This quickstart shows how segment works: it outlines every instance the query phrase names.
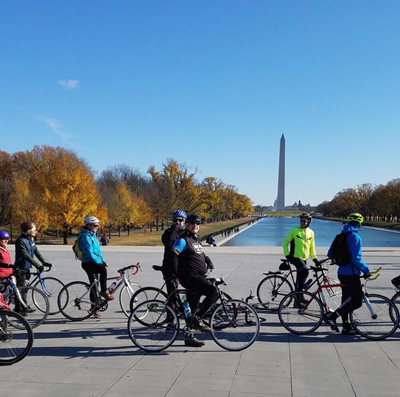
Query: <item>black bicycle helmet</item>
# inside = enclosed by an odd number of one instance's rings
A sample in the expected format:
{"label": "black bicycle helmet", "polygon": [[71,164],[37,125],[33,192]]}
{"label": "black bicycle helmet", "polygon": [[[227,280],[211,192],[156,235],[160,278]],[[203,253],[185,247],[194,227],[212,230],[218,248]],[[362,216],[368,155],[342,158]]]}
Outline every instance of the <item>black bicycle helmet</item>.
{"label": "black bicycle helmet", "polygon": [[201,222],[201,218],[196,214],[190,214],[186,219],[186,223],[195,223],[200,224]]}

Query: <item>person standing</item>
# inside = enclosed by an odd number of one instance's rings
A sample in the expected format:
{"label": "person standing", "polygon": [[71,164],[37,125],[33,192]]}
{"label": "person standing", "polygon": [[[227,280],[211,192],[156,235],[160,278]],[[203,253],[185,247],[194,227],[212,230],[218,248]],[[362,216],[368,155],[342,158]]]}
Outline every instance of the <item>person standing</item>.
{"label": "person standing", "polygon": [[101,236],[100,242],[102,246],[108,246],[109,244],[109,238],[106,232],[105,232],[102,237]]}
{"label": "person standing", "polygon": [[[292,229],[290,231],[283,242],[283,251],[286,258],[295,266],[297,270],[296,291],[302,291],[304,286],[305,281],[309,273],[306,262],[309,256],[318,267],[320,265],[316,255],[315,248],[314,232],[309,228],[312,218],[310,214],[306,213],[302,213],[300,216],[300,226]],[[301,298],[299,298],[295,305],[301,308],[302,304]]]}
{"label": "person standing", "polygon": [[[107,266],[104,260],[96,233],[99,227],[99,220],[93,216],[84,218],[84,225],[78,236],[79,238],[79,247],[83,254],[82,265],[83,270],[87,273],[90,285],[94,282],[96,274],[99,274],[100,288],[100,295],[107,300],[112,300],[115,298],[107,291]],[[95,311],[95,306],[92,304],[92,309],[94,317],[101,318],[101,314]],[[97,298],[94,290],[91,288],[91,298],[92,302],[95,302]]]}
{"label": "person standing", "polygon": [[[350,258],[346,264],[338,266],[338,277],[342,285],[342,304],[337,310],[324,316],[324,321],[331,326],[331,328],[338,331],[336,320],[340,315],[342,319],[342,334],[355,334],[356,332],[351,326],[348,314],[362,306],[362,297],[363,293],[360,278],[362,272],[367,278],[370,272],[368,266],[362,261],[362,240],[358,233],[364,219],[362,215],[358,213],[351,213],[347,218],[347,224],[343,226],[342,233],[347,235],[346,241],[347,245],[347,250]],[[333,259],[332,244],[328,252],[328,257]]]}
{"label": "person standing", "polygon": [[[17,286],[20,287],[27,285],[30,278],[30,271],[33,265],[39,273],[44,270],[44,266],[50,267],[51,265],[41,254],[36,245],[34,239],[37,233],[36,225],[32,221],[28,221],[21,224],[21,234],[16,241],[15,246],[15,256],[14,268],[18,271]],[[34,311],[34,309],[29,307],[22,313],[18,299],[16,301],[16,306],[15,310],[23,314],[29,313]],[[22,293],[22,298],[26,301],[26,293]],[[35,259],[36,256],[40,263]]]}

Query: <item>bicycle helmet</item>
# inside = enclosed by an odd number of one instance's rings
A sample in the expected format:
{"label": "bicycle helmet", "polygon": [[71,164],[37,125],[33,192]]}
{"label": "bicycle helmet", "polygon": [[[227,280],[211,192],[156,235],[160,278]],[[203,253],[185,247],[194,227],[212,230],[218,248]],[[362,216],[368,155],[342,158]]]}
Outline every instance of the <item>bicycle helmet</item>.
{"label": "bicycle helmet", "polygon": [[10,239],[10,236],[8,232],[3,230],[0,230],[0,239]]}
{"label": "bicycle helmet", "polygon": [[36,230],[36,226],[32,221],[28,221],[21,224],[21,229],[22,233],[30,235],[32,230],[33,231]]}
{"label": "bicycle helmet", "polygon": [[311,215],[308,213],[303,213],[298,217],[301,219],[305,218],[306,219],[307,219],[310,224],[312,220],[312,219]]}
{"label": "bicycle helmet", "polygon": [[92,216],[90,216],[85,218],[84,219],[84,224],[86,225],[90,224],[99,223],[99,221],[96,217]]}
{"label": "bicycle helmet", "polygon": [[194,214],[191,214],[187,217],[186,222],[187,223],[195,223],[199,224],[201,223],[201,219],[198,215]]}
{"label": "bicycle helmet", "polygon": [[172,219],[175,220],[175,218],[181,218],[185,219],[187,218],[187,214],[183,210],[177,209],[179,210],[175,210],[172,214]]}
{"label": "bicycle helmet", "polygon": [[364,219],[362,215],[359,213],[351,213],[347,218],[347,222],[355,222],[360,224],[363,223]]}

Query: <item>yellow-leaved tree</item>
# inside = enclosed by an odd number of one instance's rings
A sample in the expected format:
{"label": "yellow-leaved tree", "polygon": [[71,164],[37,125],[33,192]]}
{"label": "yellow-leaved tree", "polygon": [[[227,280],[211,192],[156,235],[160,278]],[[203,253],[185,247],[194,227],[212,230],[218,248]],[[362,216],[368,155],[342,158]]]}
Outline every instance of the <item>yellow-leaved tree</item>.
{"label": "yellow-leaved tree", "polygon": [[[83,223],[83,217],[95,214],[104,224],[107,219],[107,208],[99,208],[100,200],[92,172],[84,160],[78,158],[75,153],[61,147],[35,146],[31,152],[14,154],[18,174],[27,179],[25,186],[29,193],[33,192],[38,202],[47,212],[48,222],[56,228],[64,231],[64,244],[67,244],[68,230]],[[24,185],[16,185],[15,193],[22,189]],[[34,217],[33,222],[38,223]]]}

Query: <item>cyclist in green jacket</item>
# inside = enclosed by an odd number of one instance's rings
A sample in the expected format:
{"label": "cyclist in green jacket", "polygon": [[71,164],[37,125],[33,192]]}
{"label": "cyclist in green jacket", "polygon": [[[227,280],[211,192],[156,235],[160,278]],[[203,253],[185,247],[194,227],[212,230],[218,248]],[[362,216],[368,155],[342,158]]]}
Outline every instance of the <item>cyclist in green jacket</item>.
{"label": "cyclist in green jacket", "polygon": [[[300,216],[300,227],[293,228],[286,237],[283,242],[283,251],[286,258],[295,266],[297,270],[296,291],[302,291],[304,286],[305,281],[309,273],[307,268],[306,261],[310,255],[311,258],[318,267],[320,265],[315,252],[315,247],[314,232],[309,228],[312,218],[309,213],[302,213]],[[300,307],[303,302],[295,302],[296,305]]]}

